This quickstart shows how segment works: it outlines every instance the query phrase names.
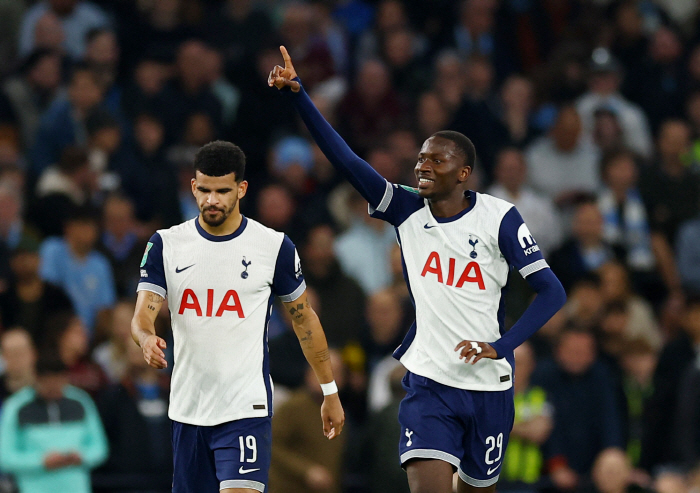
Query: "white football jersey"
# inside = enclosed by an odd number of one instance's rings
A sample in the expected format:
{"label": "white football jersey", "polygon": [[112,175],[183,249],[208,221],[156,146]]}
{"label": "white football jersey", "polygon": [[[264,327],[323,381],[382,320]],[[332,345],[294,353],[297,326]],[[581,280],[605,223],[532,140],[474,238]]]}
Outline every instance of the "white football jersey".
{"label": "white football jersey", "polygon": [[269,373],[267,330],[274,294],[286,302],[297,300],[306,288],[296,248],[285,235],[268,228],[255,221],[243,217],[240,227],[229,236],[214,236],[203,230],[197,218],[154,234],[149,242],[141,264],[141,277],[138,290],[148,290],[168,298],[174,342],[174,364],[172,376],[169,416],[172,420],[193,425],[211,426],[234,420],[272,415],[272,384]]}
{"label": "white football jersey", "polygon": [[370,213],[375,217],[386,220],[395,226],[402,253],[404,272],[416,313],[416,320],[402,343],[394,354],[409,371],[452,387],[482,391],[506,390],[512,386],[514,364],[512,352],[501,359],[482,359],[476,365],[466,364],[453,349],[463,340],[494,342],[505,333],[504,293],[511,265],[518,269],[523,277],[548,267],[534,239],[514,206],[506,201],[484,194],[469,191],[470,207],[450,218],[437,218],[432,215],[428,201],[420,197],[414,188],[388,184],[380,205]]}

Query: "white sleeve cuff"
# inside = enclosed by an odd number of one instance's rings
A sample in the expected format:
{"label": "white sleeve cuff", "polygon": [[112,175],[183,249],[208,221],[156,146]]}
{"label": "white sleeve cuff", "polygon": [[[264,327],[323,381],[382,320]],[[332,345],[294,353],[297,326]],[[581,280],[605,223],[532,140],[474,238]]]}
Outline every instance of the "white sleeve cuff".
{"label": "white sleeve cuff", "polygon": [[306,289],[306,284],[304,280],[292,293],[285,295],[279,297],[281,301],[286,303],[294,301],[302,295]]}
{"label": "white sleeve cuff", "polygon": [[151,283],[144,282],[140,282],[137,287],[137,292],[142,291],[147,291],[152,292],[161,296],[166,299],[167,293],[165,289],[155,284]]}
{"label": "white sleeve cuff", "polygon": [[520,274],[524,278],[538,271],[550,267],[544,259],[541,259],[526,266],[519,270]]}
{"label": "white sleeve cuff", "polygon": [[382,213],[387,211],[393,197],[393,187],[390,182],[386,181],[386,187],[385,192],[380,202],[376,208],[375,208],[370,205],[368,206],[368,210],[370,215],[377,211]]}

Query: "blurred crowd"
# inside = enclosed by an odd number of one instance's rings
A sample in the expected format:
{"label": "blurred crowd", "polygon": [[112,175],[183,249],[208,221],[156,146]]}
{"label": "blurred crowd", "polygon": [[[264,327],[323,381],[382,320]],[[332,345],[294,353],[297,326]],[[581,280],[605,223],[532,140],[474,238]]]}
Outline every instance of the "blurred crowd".
{"label": "blurred crowd", "polygon": [[[691,0],[59,0],[0,0],[0,400],[0,491],[93,491],[157,493],[170,490],[171,462],[167,372],[150,369],[129,337],[140,263],[149,235],[199,214],[190,190],[192,156],[201,145],[216,139],[232,140],[246,152],[249,193],[242,203],[243,213],[288,235],[298,246],[311,299],[332,346],[336,377],[347,416],[347,431],[334,441],[324,440],[317,408],[322,399],[284,310],[276,309],[270,322],[271,372],[276,385],[271,493],[405,493],[409,489],[397,456],[402,367],[390,356],[414,317],[393,228],[367,216],[367,204],[335,171],[312,141],[285,95],[266,86],[267,73],[281,61],[278,46],[285,44],[314,103],[357,152],[389,181],[414,186],[413,170],[421,141],[442,128],[463,132],[474,141],[479,159],[467,188],[501,197],[517,206],[569,296],[566,306],[516,353],[516,420],[501,474],[499,491],[624,492],[690,493],[700,491],[700,2]],[[507,295],[507,325],[515,322],[534,294],[516,272]],[[171,342],[166,304],[157,321],[158,333]]]}

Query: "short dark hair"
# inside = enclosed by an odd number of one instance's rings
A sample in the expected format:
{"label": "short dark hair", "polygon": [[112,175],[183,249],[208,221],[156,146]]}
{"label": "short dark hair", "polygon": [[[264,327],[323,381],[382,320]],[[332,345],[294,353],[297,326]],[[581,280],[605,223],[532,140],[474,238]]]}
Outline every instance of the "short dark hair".
{"label": "short dark hair", "polygon": [[62,152],[58,164],[59,170],[66,174],[70,175],[83,168],[89,165],[89,157],[87,151],[83,148],[75,146],[68,146]]}
{"label": "short dark hair", "polygon": [[36,372],[38,376],[64,374],[68,372],[68,369],[66,365],[55,353],[46,351],[38,359],[36,367]]}
{"label": "short dark hair", "polygon": [[435,133],[430,137],[441,137],[452,141],[458,150],[465,158],[465,166],[469,167],[474,170],[476,159],[476,153],[474,145],[472,141],[462,133],[450,130],[443,130]]}
{"label": "short dark hair", "polygon": [[194,171],[199,171],[205,175],[217,177],[229,174],[234,172],[236,181],[239,182],[244,179],[246,158],[244,153],[238,146],[226,141],[217,140],[209,143],[203,146],[197,151],[194,161]]}

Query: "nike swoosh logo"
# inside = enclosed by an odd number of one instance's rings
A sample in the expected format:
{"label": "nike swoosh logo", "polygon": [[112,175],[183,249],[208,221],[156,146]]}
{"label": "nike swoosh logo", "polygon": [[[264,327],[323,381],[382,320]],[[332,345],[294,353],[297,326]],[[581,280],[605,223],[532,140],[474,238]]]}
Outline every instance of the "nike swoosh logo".
{"label": "nike swoosh logo", "polygon": [[435,225],[429,225],[427,222],[424,226],[425,229],[430,229],[436,227]]}
{"label": "nike swoosh logo", "polygon": [[192,264],[189,266],[185,267],[181,269],[180,269],[176,267],[175,271],[176,273],[180,273],[186,270],[195,265],[196,264]]}
{"label": "nike swoosh logo", "polygon": [[245,474],[257,471],[261,470],[259,469],[261,468],[248,469],[244,469],[242,465],[239,469],[239,474]]}
{"label": "nike swoosh logo", "polygon": [[487,471],[487,475],[490,475],[497,470],[500,466],[500,464],[493,468],[489,468]]}

